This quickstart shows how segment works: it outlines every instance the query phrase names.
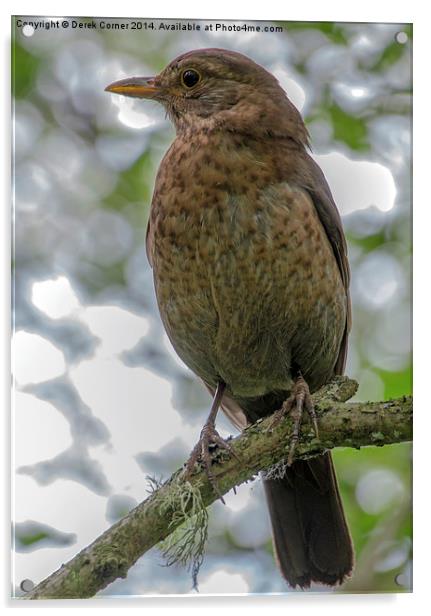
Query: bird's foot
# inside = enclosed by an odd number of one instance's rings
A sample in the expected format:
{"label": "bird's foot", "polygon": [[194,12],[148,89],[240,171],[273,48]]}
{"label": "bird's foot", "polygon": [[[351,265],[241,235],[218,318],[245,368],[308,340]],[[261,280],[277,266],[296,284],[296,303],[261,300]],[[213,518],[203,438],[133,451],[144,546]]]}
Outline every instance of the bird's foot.
{"label": "bird's foot", "polygon": [[286,415],[290,415],[293,422],[293,428],[287,462],[289,466],[293,463],[294,455],[299,438],[301,423],[304,410],[306,410],[312,422],[314,432],[317,439],[319,435],[318,432],[317,418],[313,402],[308,385],[302,376],[299,376],[294,383],[290,397],[284,402],[281,408],[273,414],[269,429],[276,427]]}
{"label": "bird's foot", "polygon": [[221,437],[217,431],[213,422],[208,420],[204,425],[200,435],[200,439],[192,451],[184,469],[184,477],[187,478],[192,474],[194,466],[198,461],[202,462],[208,479],[214,491],[225,505],[223,497],[217,485],[216,479],[211,467],[212,463],[212,459],[210,450],[211,446],[215,445],[225,450],[238,459],[237,455],[229,443]]}

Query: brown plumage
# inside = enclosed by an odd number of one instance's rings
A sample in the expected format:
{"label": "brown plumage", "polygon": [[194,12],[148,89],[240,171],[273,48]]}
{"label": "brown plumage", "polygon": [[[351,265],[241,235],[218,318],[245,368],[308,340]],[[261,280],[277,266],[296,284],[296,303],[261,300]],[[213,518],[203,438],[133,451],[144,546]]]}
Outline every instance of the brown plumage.
{"label": "brown plumage", "polygon": [[[154,280],[161,317],[173,345],[181,358],[206,384],[213,394],[218,387],[217,398],[190,463],[191,467],[201,452],[210,474],[208,444],[212,439],[222,445],[214,426],[218,403],[239,428],[275,412],[290,395],[290,408],[299,408],[298,401],[302,394],[311,413],[307,383],[312,393],[344,368],[350,324],[349,273],[345,241],[340,218],[322,171],[307,153],[308,135],[300,115],[272,75],[244,55],[222,49],[195,50],[179,57],[154,78],[133,78],[119,81],[106,88],[112,92],[157,100],[165,107],[176,128],[176,138],[161,163],[156,180],[147,235],[147,253],[154,272]],[[264,481],[272,523],[276,555],[283,575],[292,586],[308,587],[312,581],[333,585],[342,582],[353,568],[353,552],[330,453],[307,461],[294,461],[282,479]]]}

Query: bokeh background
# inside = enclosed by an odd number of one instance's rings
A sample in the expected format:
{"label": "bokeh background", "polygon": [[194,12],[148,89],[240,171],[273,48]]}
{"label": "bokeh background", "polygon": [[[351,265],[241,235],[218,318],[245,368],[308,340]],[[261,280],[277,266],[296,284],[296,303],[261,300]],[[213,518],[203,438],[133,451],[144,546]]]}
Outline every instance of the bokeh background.
{"label": "bokeh background", "polygon": [[[148,20],[155,29],[127,30],[101,29],[100,19],[75,19],[76,24],[97,21],[97,29],[75,28],[68,17],[69,28],[35,30],[12,21],[13,66],[14,288],[13,369],[14,373],[13,466],[14,539],[13,576],[14,594],[19,595],[22,580],[38,582],[83,548],[146,496],[147,476],[167,477],[185,460],[196,440],[210,404],[206,391],[173,352],[160,322],[144,246],[145,230],[156,169],[175,133],[155,103],[136,101],[104,93],[106,84],[126,76],[155,74],[179,53],[199,47],[223,47],[245,53],[274,73],[307,122],[316,159],[325,171],[344,221],[352,270],[353,329],[351,333],[347,374],[360,382],[357,399],[382,399],[411,393],[411,27],[407,24],[224,22],[228,32],[205,31],[201,21],[201,32],[159,29],[160,21]],[[411,588],[411,446],[405,445],[334,452],[343,497],[357,552],[356,573],[351,581],[335,592],[405,591]],[[274,564],[268,517],[259,480],[244,486],[210,508],[210,535],[198,585],[201,593],[289,593]],[[166,567],[158,548],[138,560],[126,579],[111,584],[101,595],[143,595],[193,592],[190,573],[178,566]],[[228,31],[242,24],[272,28],[273,32]],[[222,436],[235,432],[222,416],[218,423]],[[50,22],[51,17],[22,19]],[[129,20],[105,20],[113,24]]]}

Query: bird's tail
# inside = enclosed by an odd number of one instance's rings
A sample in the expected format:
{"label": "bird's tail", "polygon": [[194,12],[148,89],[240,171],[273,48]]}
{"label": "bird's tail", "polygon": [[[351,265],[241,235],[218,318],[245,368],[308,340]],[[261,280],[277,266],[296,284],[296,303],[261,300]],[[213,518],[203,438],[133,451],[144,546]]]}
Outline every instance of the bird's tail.
{"label": "bird's tail", "polygon": [[352,542],[344,514],[331,454],[328,453],[305,461],[296,461],[288,468],[282,479],[263,479],[272,525],[275,553],[282,573],[291,587],[309,588],[311,581],[332,586],[343,582],[352,572],[354,557]]}

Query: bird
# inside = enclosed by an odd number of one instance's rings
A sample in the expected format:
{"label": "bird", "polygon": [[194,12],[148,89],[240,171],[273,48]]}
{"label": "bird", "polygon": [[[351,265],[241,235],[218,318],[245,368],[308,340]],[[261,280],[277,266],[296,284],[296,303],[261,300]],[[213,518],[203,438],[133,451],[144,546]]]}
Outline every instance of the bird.
{"label": "bird", "polygon": [[335,587],[353,575],[354,551],[330,452],[303,461],[294,457],[304,411],[310,415],[317,435],[317,424],[311,394],[344,371],[351,323],[350,272],[342,221],[324,174],[311,156],[309,134],[301,116],[275,77],[264,67],[235,50],[209,48],[189,51],[177,57],[154,77],[127,77],[105,87],[108,92],[161,103],[175,128],[176,136],[160,163],[155,182],[146,236],[146,251],[152,270],[158,306],[167,335],[180,358],[202,380],[213,397],[212,407],[185,469],[188,474],[201,459],[216,493],[217,485],[211,463],[211,450],[215,444],[233,454],[232,448],[216,431],[216,418],[219,408],[240,429],[272,414],[274,426],[288,413],[295,421],[283,476],[262,478],[270,516],[275,557],[281,573],[290,587],[305,589],[316,583]]}

